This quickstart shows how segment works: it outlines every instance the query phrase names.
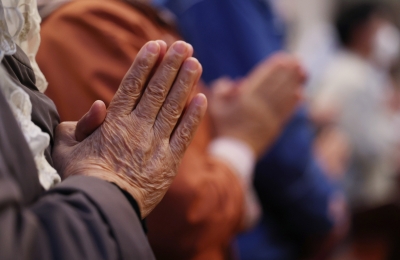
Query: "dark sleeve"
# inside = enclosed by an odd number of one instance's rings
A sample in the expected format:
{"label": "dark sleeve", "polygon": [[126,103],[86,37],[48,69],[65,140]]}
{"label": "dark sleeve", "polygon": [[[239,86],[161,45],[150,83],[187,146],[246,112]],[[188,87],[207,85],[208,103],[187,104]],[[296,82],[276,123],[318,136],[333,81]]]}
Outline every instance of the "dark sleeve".
{"label": "dark sleeve", "polygon": [[141,224],[134,210],[124,196],[116,186],[96,178],[79,176],[70,178],[42,196],[31,206],[25,207],[21,206],[21,193],[18,186],[13,181],[0,179],[0,259],[154,259],[142,229]]}

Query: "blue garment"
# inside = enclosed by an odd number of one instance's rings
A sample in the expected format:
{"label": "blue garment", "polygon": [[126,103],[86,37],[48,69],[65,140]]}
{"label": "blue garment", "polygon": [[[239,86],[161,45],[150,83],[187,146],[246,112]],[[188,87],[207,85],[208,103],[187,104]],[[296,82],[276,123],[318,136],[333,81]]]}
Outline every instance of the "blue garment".
{"label": "blue garment", "polygon": [[[333,224],[327,216],[328,199],[334,191],[333,185],[328,182],[321,168],[316,162],[312,150],[314,134],[305,109],[300,109],[289,123],[284,132],[271,150],[261,159],[256,168],[254,185],[263,207],[263,219],[255,229],[237,238],[242,259],[296,259],[300,245],[299,241],[311,234],[323,233],[331,229]],[[222,76],[229,76],[233,78],[239,78],[245,76],[260,62],[275,52],[283,49],[284,39],[284,28],[281,22],[274,14],[267,0],[153,0],[171,10],[176,16],[179,29],[186,40],[194,46],[196,56],[202,64],[204,69],[203,78],[208,83]]]}
{"label": "blue garment", "polygon": [[323,172],[313,156],[312,148],[313,128],[309,121],[305,109],[300,109],[286,128],[282,135],[270,151],[257,163],[254,184],[262,205],[264,214],[261,223],[253,230],[238,237],[239,251],[243,260],[272,259],[296,259],[302,243],[306,237],[311,235],[322,234],[330,230],[333,224],[328,216],[328,202],[330,197],[336,190],[333,184],[327,181]]}
{"label": "blue garment", "polygon": [[[258,63],[281,48],[284,42],[284,35],[278,20],[272,13],[270,9],[263,0],[163,0],[162,4],[176,14],[178,21],[178,27],[184,39],[193,45],[195,51],[195,55],[199,60],[203,66],[203,78],[207,83],[224,75],[234,78],[241,77],[245,75]],[[154,0],[160,4],[160,0]]]}

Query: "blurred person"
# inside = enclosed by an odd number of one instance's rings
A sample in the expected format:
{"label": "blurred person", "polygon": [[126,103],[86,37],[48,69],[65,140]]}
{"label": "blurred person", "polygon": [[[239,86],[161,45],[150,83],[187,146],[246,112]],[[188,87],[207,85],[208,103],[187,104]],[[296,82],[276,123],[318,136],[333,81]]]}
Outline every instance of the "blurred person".
{"label": "blurred person", "polygon": [[349,172],[345,177],[344,184],[353,209],[362,208],[370,208],[388,202],[392,199],[395,192],[393,154],[395,145],[398,140],[394,131],[395,127],[389,111],[389,102],[390,84],[389,71],[400,53],[400,33],[383,11],[382,6],[372,3],[359,3],[343,9],[338,15],[336,22],[336,26],[342,47],[327,67],[318,81],[311,99],[311,107],[313,116],[319,125],[337,125],[348,137],[351,148],[351,159]]}
{"label": "blurred person", "polygon": [[[331,170],[327,166],[335,163],[320,162],[326,158],[330,158],[334,156],[317,156],[314,147],[314,129],[306,110],[303,106],[296,113],[272,148],[261,159],[256,166],[254,184],[263,209],[262,219],[254,229],[239,237],[239,251],[242,259],[297,259],[307,247],[313,256],[325,255],[342,235],[346,227],[345,201],[339,188],[336,187],[335,182],[327,177]],[[234,81],[243,77],[265,58],[284,48],[285,42],[285,24],[276,11],[279,6],[278,1],[242,0],[190,0],[154,0],[154,5],[170,9],[175,16],[179,30],[187,41],[193,45],[196,51],[195,55],[203,65],[203,80],[211,83],[224,75]],[[342,163],[341,159],[334,160]]]}
{"label": "blurred person", "polygon": [[[223,79],[217,89],[210,94],[210,110],[213,117],[213,126],[207,118],[200,128],[181,165],[178,175],[161,203],[148,217],[149,239],[157,259],[228,259],[230,243],[233,237],[241,230],[256,221],[258,213],[257,202],[253,197],[251,186],[252,173],[255,161],[274,140],[293,111],[299,98],[300,87],[304,79],[304,73],[294,58],[287,55],[279,55],[270,60],[264,61],[240,82],[235,84],[236,93],[224,91],[226,83]],[[114,82],[119,82],[123,76],[123,71],[127,69],[143,44],[150,40],[164,40],[163,47],[171,46],[172,42],[179,38],[174,29],[149,6],[139,1],[118,1],[104,0],[94,1],[48,2],[41,6],[40,11],[46,15],[41,32],[42,44],[38,54],[38,61],[50,84],[46,94],[53,98],[63,120],[74,120],[81,117],[95,100],[100,99],[108,104],[115,92]],[[176,70],[175,64],[171,63],[171,69]],[[216,136],[212,135],[212,126],[215,130]],[[185,55],[192,55],[192,49]],[[281,102],[274,102],[275,97]],[[172,108],[178,104],[171,103]],[[160,93],[154,88],[155,94]]]}
{"label": "blurred person", "polygon": [[[41,92],[45,90],[45,80],[34,59],[39,43],[39,17],[35,1],[3,1],[0,5],[0,141],[0,259],[155,259],[139,221],[147,216],[158,203],[170,185],[182,157],[205,113],[207,101],[202,93],[193,98],[185,112],[182,107],[169,107],[170,102],[187,103],[191,89],[200,76],[200,65],[195,59],[177,55],[167,50],[156,42],[150,42],[139,52],[108,108],[101,102],[95,102],[86,115],[78,122],[59,123],[58,114],[52,101]],[[154,82],[161,82],[161,89],[165,94],[171,88],[171,94],[155,101],[159,97],[153,92]],[[167,65],[173,61],[181,70],[169,71]],[[166,110],[177,116],[156,117],[158,113],[164,114]],[[177,96],[172,94],[183,90],[184,94]],[[187,51],[190,45],[184,44]],[[36,76],[39,80],[36,87]]]}
{"label": "blurred person", "polygon": [[352,214],[352,234],[349,248],[355,258],[362,259],[368,257],[372,259],[398,259],[398,237],[399,229],[398,218],[400,210],[397,203],[398,193],[398,183],[397,179],[399,138],[396,129],[396,118],[390,105],[390,98],[393,88],[389,73],[399,55],[400,47],[400,33],[393,23],[382,5],[378,3],[365,2],[342,7],[337,15],[335,23],[341,46],[316,83],[311,96],[311,109],[314,120],[322,129],[333,127],[338,128],[348,137],[350,148],[350,160],[346,173],[342,179]]}
{"label": "blurred person", "polygon": [[306,95],[310,92],[315,85],[315,81],[331,59],[337,47],[337,37],[333,22],[333,16],[338,0],[305,0],[301,1],[291,0],[280,0],[276,1],[277,9],[284,19],[287,29],[287,36],[286,45],[289,50],[298,56],[308,73],[308,81],[305,90]]}

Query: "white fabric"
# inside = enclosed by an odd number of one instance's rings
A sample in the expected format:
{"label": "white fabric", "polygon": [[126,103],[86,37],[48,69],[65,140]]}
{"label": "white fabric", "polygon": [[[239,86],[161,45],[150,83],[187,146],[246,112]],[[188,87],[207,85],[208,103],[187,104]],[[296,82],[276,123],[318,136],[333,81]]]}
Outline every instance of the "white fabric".
{"label": "white fabric", "polygon": [[41,19],[37,8],[37,4],[36,0],[20,0],[20,3],[18,7],[22,14],[25,20],[24,26],[21,32],[16,40],[16,42],[27,55],[30,61],[36,77],[36,85],[39,90],[43,93],[47,88],[48,84],[35,59],[40,45],[40,27]]}
{"label": "white fabric", "polygon": [[0,66],[0,88],[3,92],[20,127],[28,144],[33,155],[38,172],[41,185],[47,190],[61,181],[61,180],[55,169],[53,169],[47,161],[44,155],[45,149],[49,146],[50,138],[48,134],[41,131],[42,130],[31,121],[32,106],[28,94],[24,92],[22,88],[18,87],[10,78],[4,69]]}
{"label": "white fabric", "polygon": [[246,144],[234,138],[221,137],[214,140],[209,147],[209,153],[215,157],[227,163],[236,174],[241,182],[245,195],[245,211],[244,224],[246,228],[249,228],[256,224],[261,214],[261,212],[258,200],[252,185],[256,158],[250,147]]}
{"label": "white fabric", "polygon": [[[0,54],[0,58],[1,58],[5,55],[11,55],[15,53],[16,51],[16,46],[12,39],[12,37],[9,32],[9,30],[7,24],[7,19],[6,19],[8,12],[6,12],[4,8],[2,3],[0,1]],[[21,19],[18,19],[21,17],[16,17],[17,19],[15,19],[17,23],[22,23]],[[7,8],[8,11],[11,8]]]}
{"label": "white fabric", "polygon": [[[32,153],[38,172],[40,182],[43,188],[47,190],[61,181],[61,180],[55,169],[51,167],[44,156],[44,152],[50,143],[50,138],[48,134],[43,131],[31,121],[32,105],[28,94],[13,81],[1,65],[0,68],[0,88],[9,104],[15,118],[20,127]],[[30,55],[31,62],[37,65],[34,60],[39,43],[38,37],[40,20],[37,19],[36,2],[30,0],[16,1],[8,0],[2,0],[0,10],[0,61],[6,55],[12,55],[16,50],[15,44],[11,39],[12,36]],[[10,29],[12,34],[8,33]],[[25,11],[21,12],[20,9]]]}

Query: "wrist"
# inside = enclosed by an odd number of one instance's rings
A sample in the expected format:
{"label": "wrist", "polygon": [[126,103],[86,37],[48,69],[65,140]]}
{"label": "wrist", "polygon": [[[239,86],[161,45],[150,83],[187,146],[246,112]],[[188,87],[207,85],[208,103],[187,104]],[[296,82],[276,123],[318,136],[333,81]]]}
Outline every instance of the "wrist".
{"label": "wrist", "polygon": [[208,148],[210,154],[224,161],[231,167],[241,180],[243,182],[247,184],[251,183],[254,168],[256,160],[256,156],[252,148],[245,142],[239,139],[228,136],[225,136],[214,139],[211,143]]}
{"label": "wrist", "polygon": [[144,207],[143,202],[143,196],[140,188],[137,187],[135,183],[132,182],[129,178],[117,173],[113,170],[107,169],[97,164],[93,163],[86,163],[81,168],[78,164],[73,168],[67,168],[64,175],[66,178],[72,176],[88,176],[98,178],[103,180],[114,184],[126,192],[131,195],[138,205],[141,213],[141,217],[144,218],[148,215],[148,210]]}

